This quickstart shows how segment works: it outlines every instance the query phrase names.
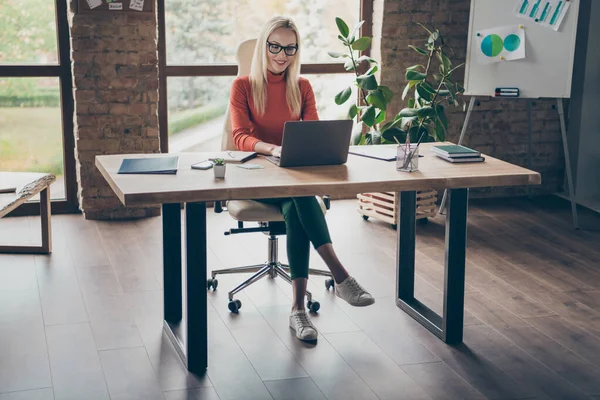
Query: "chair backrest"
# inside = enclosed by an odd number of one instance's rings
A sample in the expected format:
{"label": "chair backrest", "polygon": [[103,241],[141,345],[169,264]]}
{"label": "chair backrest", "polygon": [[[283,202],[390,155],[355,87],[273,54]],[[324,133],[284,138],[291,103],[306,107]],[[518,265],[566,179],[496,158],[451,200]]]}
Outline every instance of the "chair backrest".
{"label": "chair backrest", "polygon": [[[249,75],[251,65],[254,51],[257,39],[249,39],[239,44],[236,53],[236,59],[238,67],[238,76],[244,76]],[[232,132],[232,127],[230,115],[229,105],[228,103],[226,110],[222,136],[221,149],[222,151],[231,150],[237,150],[233,141]]]}

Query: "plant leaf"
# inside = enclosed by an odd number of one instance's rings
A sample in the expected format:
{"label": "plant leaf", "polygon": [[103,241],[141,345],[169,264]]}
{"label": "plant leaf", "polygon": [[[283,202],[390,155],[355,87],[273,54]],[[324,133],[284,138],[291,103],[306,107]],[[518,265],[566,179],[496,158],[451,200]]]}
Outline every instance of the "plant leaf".
{"label": "plant leaf", "polygon": [[371,44],[371,38],[369,37],[362,37],[352,43],[352,49],[355,50],[359,51],[363,51],[369,48]]}
{"label": "plant leaf", "polygon": [[420,118],[425,118],[430,116],[435,113],[434,109],[433,108],[429,106],[424,106],[426,107],[419,108],[417,111],[417,116]]}
{"label": "plant leaf", "polygon": [[418,53],[422,55],[429,55],[429,53],[424,49],[417,47],[416,47],[412,45],[407,46],[412,49]]}
{"label": "plant leaf", "polygon": [[430,102],[432,98],[431,93],[424,88],[421,83],[417,83],[416,87],[416,91],[418,92],[420,98],[422,98],[427,101]]}
{"label": "plant leaf", "polygon": [[349,29],[346,23],[341,18],[337,17],[336,16],[335,22],[336,20],[336,24],[341,35],[342,36],[345,38],[347,38],[349,34]]}
{"label": "plant leaf", "polygon": [[363,121],[367,126],[371,127],[374,125],[375,119],[376,110],[374,106],[371,105],[366,108],[361,117],[361,121]]}
{"label": "plant leaf", "polygon": [[366,98],[368,104],[372,105],[378,108],[378,109],[385,110],[387,105],[387,103],[383,93],[377,90],[378,91],[373,91],[368,94]]}
{"label": "plant leaf", "polygon": [[406,86],[402,94],[402,100],[404,100],[408,94],[411,88],[414,86],[415,82],[416,81],[409,81]]}
{"label": "plant leaf", "polygon": [[424,80],[427,76],[426,74],[416,71],[407,71],[405,76],[408,81],[420,81]]}
{"label": "plant leaf", "polygon": [[378,61],[368,56],[364,55],[362,55],[356,60],[358,64],[359,63],[363,61],[367,61],[370,63],[379,64]]}
{"label": "plant leaf", "polygon": [[445,141],[445,130],[442,123],[438,120],[436,120],[435,125],[435,136],[436,141],[440,141],[441,142]]}
{"label": "plant leaf", "polygon": [[361,75],[356,78],[357,83],[360,88],[367,90],[377,90],[378,86],[377,81],[374,75]]}
{"label": "plant leaf", "polygon": [[385,119],[386,115],[386,111],[382,109],[378,111],[375,119],[375,123],[378,124],[382,123]]}
{"label": "plant leaf", "polygon": [[353,61],[350,58],[346,60],[344,64],[344,68],[348,71],[354,71],[355,69],[355,65]]}
{"label": "plant leaf", "polygon": [[335,102],[337,105],[341,105],[345,103],[349,98],[353,89],[350,87],[348,87],[335,95]]}
{"label": "plant leaf", "polygon": [[369,70],[366,73],[366,75],[372,75],[378,71],[378,66],[376,65],[372,65],[374,66],[371,66]]}
{"label": "plant leaf", "polygon": [[354,28],[352,33],[349,38],[348,38],[350,42],[353,42],[359,30],[364,23],[366,21],[362,20],[364,21],[360,21]]}
{"label": "plant leaf", "polygon": [[435,94],[436,93],[436,89],[428,82],[426,80],[422,82],[421,81],[420,85],[431,94]]}
{"label": "plant leaf", "polygon": [[379,86],[378,90],[380,90],[384,96],[387,103],[391,102],[392,99],[394,94],[393,95],[393,91],[386,86]]}
{"label": "plant leaf", "polygon": [[330,51],[329,50],[328,55],[333,58],[338,58],[342,57],[347,56],[345,53],[339,52]]}
{"label": "plant leaf", "polygon": [[338,39],[345,45],[347,46],[349,44],[346,39],[346,38],[341,35],[338,35]]}
{"label": "plant leaf", "polygon": [[348,112],[348,119],[354,119],[358,113],[358,109],[356,105],[357,104],[353,104],[350,108]]}
{"label": "plant leaf", "polygon": [[441,123],[445,130],[447,130],[449,125],[447,115],[446,117],[445,111],[443,106],[439,105],[435,108],[437,118]]}
{"label": "plant leaf", "polygon": [[407,104],[409,108],[414,108],[415,106],[415,100],[416,99],[413,98],[409,99]]}
{"label": "plant leaf", "polygon": [[424,66],[419,64],[420,65],[416,65],[406,68],[407,71],[417,71],[419,69],[425,70],[425,68]]}
{"label": "plant leaf", "polygon": [[416,117],[418,114],[418,109],[414,108],[404,108],[399,112],[398,116],[403,117]]}
{"label": "plant leaf", "polygon": [[404,143],[406,140],[406,132],[398,128],[391,128],[382,132],[382,136],[384,139],[393,143]]}

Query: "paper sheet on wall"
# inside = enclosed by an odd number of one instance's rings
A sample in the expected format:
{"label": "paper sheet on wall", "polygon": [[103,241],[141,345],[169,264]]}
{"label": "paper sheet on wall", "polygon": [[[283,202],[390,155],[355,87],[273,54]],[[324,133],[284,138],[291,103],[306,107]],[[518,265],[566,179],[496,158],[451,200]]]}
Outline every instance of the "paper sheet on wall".
{"label": "paper sheet on wall", "polygon": [[102,0],[86,0],[87,3],[90,9],[93,9],[101,5],[102,5]]}
{"label": "paper sheet on wall", "polygon": [[518,17],[532,21],[542,26],[558,31],[568,11],[573,0],[518,0],[514,8],[514,12]]}
{"label": "paper sheet on wall", "polygon": [[481,64],[488,64],[523,59],[526,57],[525,46],[525,29],[518,26],[506,26],[475,31],[477,47],[476,54],[477,62]]}
{"label": "paper sheet on wall", "polygon": [[131,0],[130,3],[129,8],[138,11],[143,11],[144,1],[145,0]]}

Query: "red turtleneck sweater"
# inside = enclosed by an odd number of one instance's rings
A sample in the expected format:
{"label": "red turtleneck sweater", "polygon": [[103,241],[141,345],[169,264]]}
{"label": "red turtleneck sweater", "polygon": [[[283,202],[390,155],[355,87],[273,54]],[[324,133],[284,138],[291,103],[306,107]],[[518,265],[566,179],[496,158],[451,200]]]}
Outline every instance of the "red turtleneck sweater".
{"label": "red turtleneck sweater", "polygon": [[286,101],[286,89],[285,74],[276,75],[268,71],[267,98],[264,116],[258,115],[254,107],[249,76],[235,78],[233,83],[230,98],[230,109],[233,139],[237,148],[242,151],[254,151],[254,146],[260,141],[280,146],[282,141],[284,122],[295,120],[319,120],[318,116],[314,94],[311,86],[308,80],[304,78],[299,78],[302,105],[300,116],[292,117]]}

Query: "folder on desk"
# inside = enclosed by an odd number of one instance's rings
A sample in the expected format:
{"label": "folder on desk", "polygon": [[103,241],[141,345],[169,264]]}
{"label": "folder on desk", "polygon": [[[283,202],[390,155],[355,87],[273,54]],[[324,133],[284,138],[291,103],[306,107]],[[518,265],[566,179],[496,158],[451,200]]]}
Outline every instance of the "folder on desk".
{"label": "folder on desk", "polygon": [[349,152],[351,154],[377,159],[385,161],[392,161],[396,160],[397,156],[397,149],[393,147],[374,145],[366,145],[362,146],[351,146]]}
{"label": "folder on desk", "polygon": [[118,174],[176,174],[178,166],[178,156],[172,156],[168,157],[157,157],[135,158],[123,159],[123,160],[119,169]]}

